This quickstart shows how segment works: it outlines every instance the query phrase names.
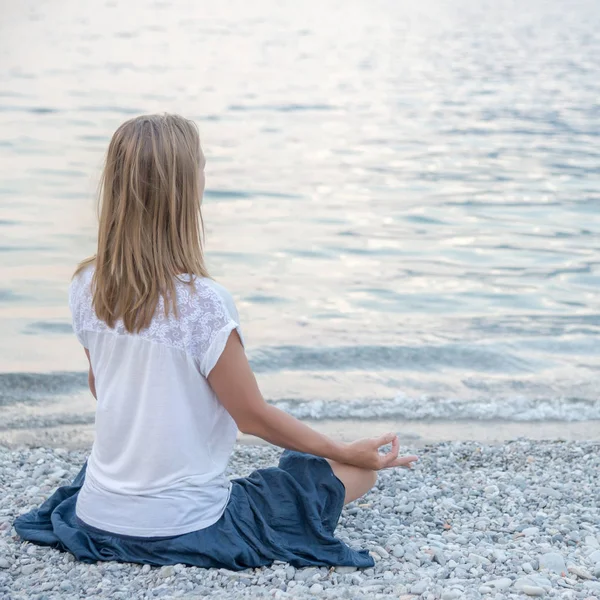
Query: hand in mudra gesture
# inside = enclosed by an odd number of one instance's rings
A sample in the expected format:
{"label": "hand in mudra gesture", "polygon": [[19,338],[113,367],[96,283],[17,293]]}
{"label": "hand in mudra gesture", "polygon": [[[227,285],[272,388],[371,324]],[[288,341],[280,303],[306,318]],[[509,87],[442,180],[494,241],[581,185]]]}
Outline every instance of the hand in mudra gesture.
{"label": "hand in mudra gesture", "polygon": [[[417,455],[398,456],[399,452],[399,443],[398,436],[392,432],[378,437],[361,439],[347,444],[345,450],[345,463],[353,465],[362,468],[377,471],[387,468],[399,467],[412,468],[414,462],[418,460]],[[379,448],[390,443],[392,444],[391,450],[386,453],[380,453]]]}

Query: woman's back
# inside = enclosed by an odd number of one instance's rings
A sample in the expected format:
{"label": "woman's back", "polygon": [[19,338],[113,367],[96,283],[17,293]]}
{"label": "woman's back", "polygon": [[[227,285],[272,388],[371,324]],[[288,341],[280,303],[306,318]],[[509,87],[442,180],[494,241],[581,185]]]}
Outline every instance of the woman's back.
{"label": "woman's back", "polygon": [[96,382],[97,405],[96,420],[96,438],[88,463],[86,480],[77,502],[77,515],[87,524],[106,531],[134,536],[166,536],[184,533],[206,527],[219,519],[227,503],[230,485],[224,474],[236,437],[237,428],[234,421],[217,399],[206,378],[218,359],[232,330],[239,327],[237,311],[228,292],[208,278],[184,276],[175,282],[177,317],[172,310],[165,316],[164,301],[160,299],[150,325],[138,333],[129,333],[119,320],[112,329],[97,317],[92,306],[92,285],[93,267],[88,267],[74,279],[69,293],[75,333],[89,353]]}

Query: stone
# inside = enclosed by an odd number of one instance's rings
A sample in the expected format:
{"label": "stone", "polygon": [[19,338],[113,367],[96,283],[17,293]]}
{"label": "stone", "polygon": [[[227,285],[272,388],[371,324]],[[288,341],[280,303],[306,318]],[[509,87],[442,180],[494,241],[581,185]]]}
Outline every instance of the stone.
{"label": "stone", "polygon": [[512,585],[513,581],[509,578],[498,578],[500,579],[493,580],[486,582],[486,585],[496,590],[506,590]]}
{"label": "stone", "polygon": [[375,546],[373,549],[380,557],[384,559],[389,558],[389,554],[383,547],[379,546]]}
{"label": "stone", "polygon": [[411,586],[409,591],[413,594],[420,595],[424,593],[428,585],[426,581],[422,580],[421,580],[411,585]]}
{"label": "stone", "polygon": [[600,543],[596,537],[591,535],[589,535],[585,537],[585,544],[591,547],[599,548],[600,547]]}
{"label": "stone", "polygon": [[312,567],[297,569],[294,578],[297,581],[307,581],[311,579],[315,575],[319,573],[319,569]]}
{"label": "stone", "polygon": [[318,594],[322,593],[324,589],[322,585],[318,583],[314,583],[309,589],[310,592],[314,594]]}
{"label": "stone", "polygon": [[42,464],[34,469],[32,476],[33,479],[36,480],[40,479],[43,475],[45,475],[48,470],[48,466],[44,464]]}
{"label": "stone", "polygon": [[574,565],[576,566],[569,566],[568,568],[568,572],[573,574],[583,579],[589,580],[593,579],[593,577],[585,568],[578,566]]}
{"label": "stone", "polygon": [[542,596],[546,593],[545,592],[543,588],[536,586],[528,585],[524,585],[521,591],[525,594],[529,596],[537,597]]}
{"label": "stone", "polygon": [[486,585],[483,585],[478,588],[479,593],[484,594],[488,594],[493,592],[493,588],[490,587]]}
{"label": "stone", "polygon": [[468,556],[468,561],[474,564],[479,565],[490,565],[491,561],[485,557],[478,555],[474,553],[470,553]]}
{"label": "stone", "polygon": [[287,580],[292,580],[295,578],[296,568],[290,565],[286,567],[285,571]]}
{"label": "stone", "polygon": [[529,537],[538,535],[539,533],[539,528],[537,527],[528,527],[522,530],[522,534]]}
{"label": "stone", "polygon": [[551,581],[547,578],[537,575],[533,575],[531,576],[523,577],[516,580],[514,584],[514,589],[518,591],[522,591],[524,586],[542,587],[552,587]]}
{"label": "stone", "polygon": [[336,572],[342,575],[347,574],[349,574],[357,571],[357,567],[351,566],[336,566],[335,569]]}
{"label": "stone", "polygon": [[588,555],[588,559],[592,562],[596,563],[600,563],[600,549],[596,550],[595,550]]}
{"label": "stone", "polygon": [[167,566],[162,566],[159,570],[159,574],[158,572],[159,577],[163,578],[167,578],[172,576],[175,574],[175,570],[173,566],[169,565]]}
{"label": "stone", "polygon": [[487,497],[491,497],[495,496],[499,494],[499,490],[498,486],[494,485],[489,485],[484,488],[484,492]]}
{"label": "stone", "polygon": [[415,503],[411,501],[404,505],[398,506],[395,507],[395,512],[400,513],[408,514],[414,511],[415,507]]}
{"label": "stone", "polygon": [[151,566],[148,564],[144,564],[141,570],[142,573],[145,574],[149,573],[151,569]]}
{"label": "stone", "polygon": [[8,560],[2,557],[0,557],[0,569],[8,569],[10,566]]}
{"label": "stone", "polygon": [[441,596],[441,600],[457,600],[461,598],[461,593],[459,590],[453,589],[449,589],[451,590],[445,590],[443,591]]}
{"label": "stone", "polygon": [[600,593],[600,582],[598,581],[585,581],[583,586],[587,589],[595,590],[596,592]]}
{"label": "stone", "polygon": [[404,548],[401,544],[397,544],[393,547],[392,551],[392,555],[396,558],[401,558],[404,556],[405,552]]}
{"label": "stone", "polygon": [[507,557],[506,553],[502,550],[498,548],[494,548],[492,551],[492,555],[495,559],[496,562],[502,563],[506,562],[507,558]]}
{"label": "stone", "polygon": [[21,567],[21,573],[24,575],[30,575],[36,571],[37,569],[36,565],[32,564],[28,564]]}
{"label": "stone", "polygon": [[537,487],[537,493],[542,496],[551,497],[557,499],[561,499],[562,495],[560,491],[549,487],[543,486]]}
{"label": "stone", "polygon": [[528,574],[533,572],[533,566],[529,563],[527,562],[522,564],[522,568],[524,572],[528,573]]}
{"label": "stone", "polygon": [[542,555],[539,559],[539,566],[540,570],[544,569],[550,571],[560,574],[562,573],[566,573],[567,569],[565,561],[563,557],[560,553],[554,552],[550,552]]}

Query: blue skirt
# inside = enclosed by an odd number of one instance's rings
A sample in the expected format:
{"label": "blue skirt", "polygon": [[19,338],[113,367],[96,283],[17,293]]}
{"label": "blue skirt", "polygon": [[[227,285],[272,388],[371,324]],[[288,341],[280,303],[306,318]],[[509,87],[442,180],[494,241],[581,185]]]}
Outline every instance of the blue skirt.
{"label": "blue skirt", "polygon": [[76,500],[85,478],[85,464],[71,485],[61,487],[38,508],[17,518],[13,526],[24,540],[70,552],[82,562],[109,561],[131,562],[155,565],[185,564],[192,566],[240,570],[270,565],[275,560],[287,562],[296,567],[315,566],[353,566],[361,568],[372,567],[375,563],[366,550],[353,550],[333,535],[344,504],[345,489],[325,459],[302,453],[285,451],[280,458],[279,466],[257,470],[247,477],[233,480],[230,498],[223,515],[215,524],[201,530],[166,538],[141,538],[113,534],[89,527],[77,518],[75,512]]}

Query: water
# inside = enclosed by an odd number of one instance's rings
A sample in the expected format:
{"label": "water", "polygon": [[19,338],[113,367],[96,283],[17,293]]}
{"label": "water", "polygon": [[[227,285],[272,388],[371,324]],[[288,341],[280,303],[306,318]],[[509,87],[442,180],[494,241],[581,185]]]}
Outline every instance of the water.
{"label": "water", "polygon": [[94,199],[99,171],[110,135],[124,119],[143,112],[177,111],[198,121],[208,162],[205,206],[208,263],[215,277],[232,291],[238,304],[252,362],[265,396],[302,417],[435,419],[576,420],[599,419],[600,323],[600,77],[600,12],[596,1],[428,0],[414,4],[391,0],[297,3],[268,0],[257,2],[41,2],[29,0],[4,6],[0,32],[0,428],[24,427],[36,420],[48,424],[91,422],[93,405],[85,391],[85,358],[70,330],[67,285],[76,262],[94,251]]}

